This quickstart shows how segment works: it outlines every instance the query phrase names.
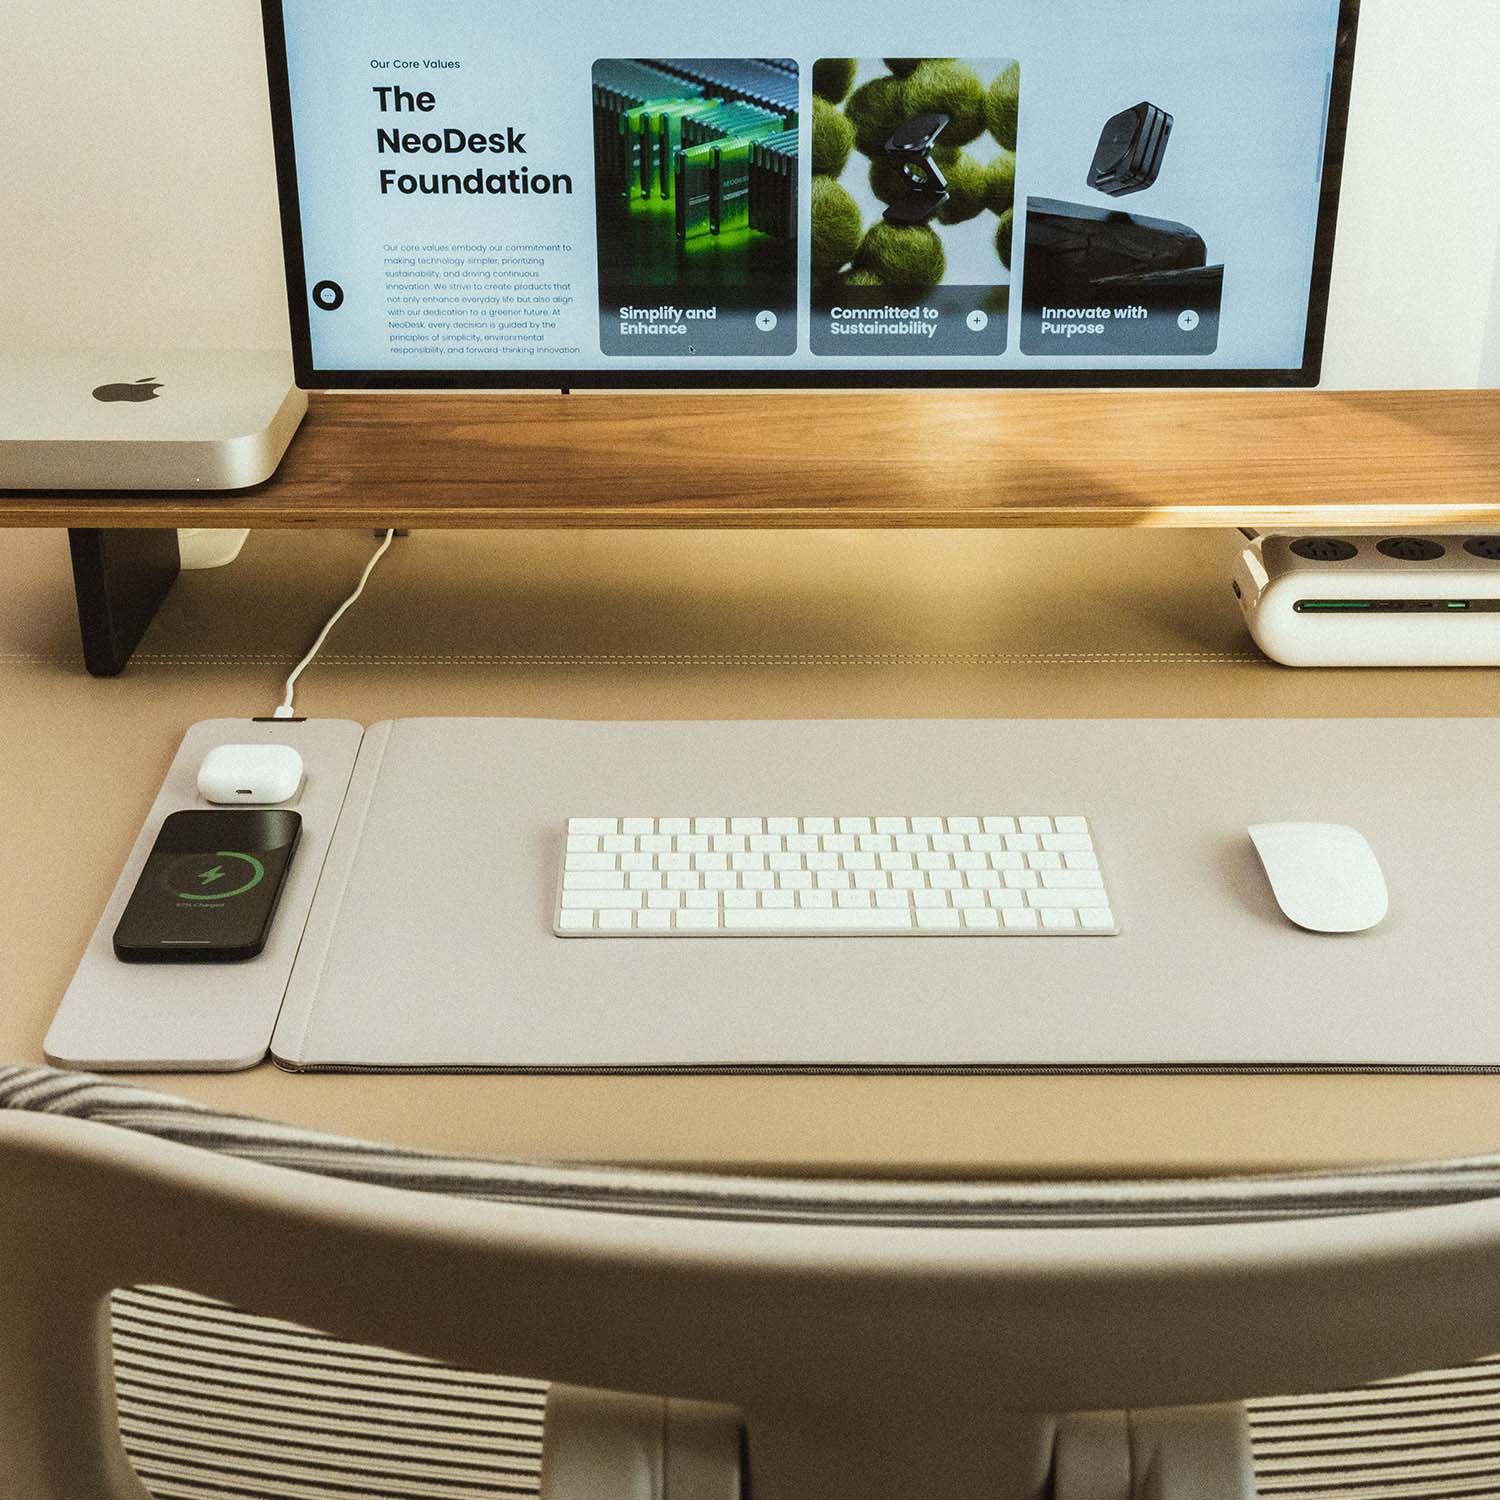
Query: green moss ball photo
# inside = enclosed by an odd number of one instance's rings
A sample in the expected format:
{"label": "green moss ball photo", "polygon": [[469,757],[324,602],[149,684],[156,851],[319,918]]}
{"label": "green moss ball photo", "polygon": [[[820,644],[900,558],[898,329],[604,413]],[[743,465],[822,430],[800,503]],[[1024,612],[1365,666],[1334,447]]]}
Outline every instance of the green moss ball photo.
{"label": "green moss ball photo", "polygon": [[882,287],[883,283],[877,274],[867,269],[853,268],[841,274],[840,281],[843,286],[856,289],[870,289]]}
{"label": "green moss ball photo", "polygon": [[956,225],[977,217],[988,205],[989,179],[987,168],[971,155],[963,153],[949,166],[944,168],[949,198],[938,211],[937,218],[943,225]]}
{"label": "green moss ball photo", "polygon": [[812,103],[811,157],[813,174],[837,177],[842,174],[854,144],[855,134],[854,127],[837,106],[815,96]]}
{"label": "green moss ball photo", "polygon": [[998,215],[1008,212],[1014,205],[1016,160],[1014,152],[1003,149],[986,166],[986,206]]}
{"label": "green moss ball photo", "polygon": [[826,280],[853,258],[861,245],[862,223],[859,207],[849,193],[830,176],[815,176],[812,183],[811,202],[811,258],[814,275]]}
{"label": "green moss ball photo", "polygon": [[882,152],[892,133],[907,117],[903,96],[903,82],[892,76],[884,76],[867,82],[854,91],[845,108],[849,121],[854,125],[856,146],[865,155],[873,157]]}
{"label": "green moss ball photo", "polygon": [[994,139],[1006,150],[1014,152],[1017,146],[1017,133],[1020,90],[1020,64],[1014,62],[993,80],[985,97],[985,113],[987,126]]}
{"label": "green moss ball photo", "polygon": [[855,257],[856,269],[874,272],[882,285],[901,290],[924,290],[941,282],[945,269],[945,256],[939,236],[928,226],[891,225],[882,221],[874,224],[865,235]]}
{"label": "green moss ball photo", "polygon": [[851,88],[857,69],[857,60],[846,58],[829,58],[816,61],[812,70],[812,89],[815,96],[835,105],[842,103]]}
{"label": "green moss ball photo", "polygon": [[898,162],[886,157],[877,157],[872,162],[869,173],[869,183],[871,191],[877,200],[888,205],[906,197],[910,190],[910,186]]}
{"label": "green moss ball photo", "polygon": [[1013,210],[1007,210],[1000,216],[995,238],[996,250],[1001,261],[1008,271],[1011,267],[1014,218]]}
{"label": "green moss ball photo", "polygon": [[897,77],[903,79],[909,76],[926,61],[952,61],[952,59],[898,58],[885,58],[884,62],[889,71]]}
{"label": "green moss ball photo", "polygon": [[949,116],[949,123],[943,132],[942,141],[949,145],[965,145],[977,139],[986,127],[986,95],[982,80],[971,68],[951,60],[929,60],[921,64],[902,84],[902,98],[907,116],[925,113],[941,113]]}

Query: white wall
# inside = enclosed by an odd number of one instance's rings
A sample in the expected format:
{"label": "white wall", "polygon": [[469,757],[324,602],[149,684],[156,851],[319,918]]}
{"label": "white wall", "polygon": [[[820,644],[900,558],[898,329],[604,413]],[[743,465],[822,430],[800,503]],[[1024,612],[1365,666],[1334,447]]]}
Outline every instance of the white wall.
{"label": "white wall", "polygon": [[[1,0],[7,77],[0,104],[7,177],[0,235],[0,337],[8,346],[277,345],[285,342],[285,304],[257,0],[164,0],[137,6],[114,0]],[[1500,6],[1495,0],[1364,0],[1324,382],[1344,388],[1500,385],[1500,202],[1492,159],[1500,138]],[[1225,148],[1254,151],[1254,121],[1246,121],[1244,139]]]}

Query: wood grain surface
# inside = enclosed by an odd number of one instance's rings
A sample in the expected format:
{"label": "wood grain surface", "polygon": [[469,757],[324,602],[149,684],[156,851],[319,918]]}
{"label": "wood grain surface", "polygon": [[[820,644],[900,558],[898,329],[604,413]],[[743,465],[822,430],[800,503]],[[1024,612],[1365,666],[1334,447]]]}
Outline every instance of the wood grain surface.
{"label": "wood grain surface", "polygon": [[1285,526],[1500,525],[1500,392],[980,391],[769,393],[317,394],[276,478],[253,490],[229,495],[12,494],[0,496],[0,525],[336,527],[734,527]]}

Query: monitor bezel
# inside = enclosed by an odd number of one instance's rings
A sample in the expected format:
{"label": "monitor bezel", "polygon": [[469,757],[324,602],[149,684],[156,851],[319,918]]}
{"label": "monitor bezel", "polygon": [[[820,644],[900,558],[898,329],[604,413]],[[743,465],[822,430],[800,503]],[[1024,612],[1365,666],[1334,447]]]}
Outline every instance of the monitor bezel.
{"label": "monitor bezel", "polygon": [[672,368],[504,370],[373,370],[319,369],[313,362],[292,114],[283,0],[261,0],[294,372],[297,385],[305,389],[496,390],[988,388],[1314,387],[1321,377],[1352,84],[1360,0],[1341,0],[1325,131],[1322,179],[1301,367],[1242,369],[1145,368],[1125,369],[924,368],[797,370]]}

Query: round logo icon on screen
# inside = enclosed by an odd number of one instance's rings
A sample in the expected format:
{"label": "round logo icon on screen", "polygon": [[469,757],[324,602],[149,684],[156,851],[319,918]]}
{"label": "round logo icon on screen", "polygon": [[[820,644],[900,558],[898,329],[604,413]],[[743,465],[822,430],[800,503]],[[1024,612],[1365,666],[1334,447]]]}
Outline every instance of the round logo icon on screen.
{"label": "round logo icon on screen", "polygon": [[986,313],[980,309],[975,309],[969,313],[966,319],[966,325],[970,331],[977,333],[984,331],[988,326],[989,319]]}
{"label": "round logo icon on screen", "polygon": [[334,311],[341,307],[344,301],[344,291],[338,283],[332,280],[321,280],[312,288],[312,298],[316,306],[325,311]]}
{"label": "round logo icon on screen", "polygon": [[1179,327],[1185,332],[1192,332],[1199,326],[1200,318],[1197,312],[1192,309],[1187,309],[1180,314],[1178,320]]}
{"label": "round logo icon on screen", "polygon": [[171,862],[165,873],[165,885],[180,900],[207,902],[226,900],[252,890],[264,880],[265,872],[263,863],[251,854],[229,851],[213,853],[187,854]]}
{"label": "round logo icon on screen", "polygon": [[767,309],[759,312],[755,319],[755,325],[758,330],[764,333],[768,333],[775,330],[778,325],[779,319],[774,311]]}

